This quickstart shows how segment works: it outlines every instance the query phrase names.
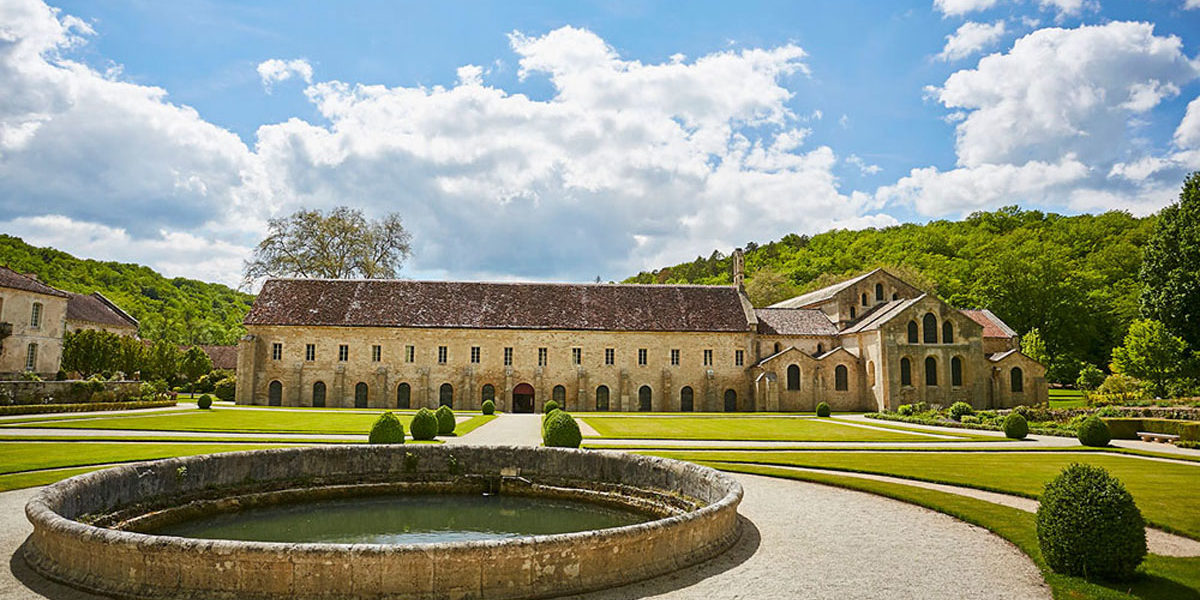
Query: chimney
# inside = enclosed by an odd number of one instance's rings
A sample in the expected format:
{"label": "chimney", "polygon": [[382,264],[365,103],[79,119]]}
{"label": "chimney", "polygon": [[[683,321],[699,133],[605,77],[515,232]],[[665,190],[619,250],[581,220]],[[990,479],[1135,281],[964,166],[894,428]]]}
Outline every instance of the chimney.
{"label": "chimney", "polygon": [[735,248],[732,255],[733,281],[734,286],[740,291],[744,292],[744,258],[742,248]]}

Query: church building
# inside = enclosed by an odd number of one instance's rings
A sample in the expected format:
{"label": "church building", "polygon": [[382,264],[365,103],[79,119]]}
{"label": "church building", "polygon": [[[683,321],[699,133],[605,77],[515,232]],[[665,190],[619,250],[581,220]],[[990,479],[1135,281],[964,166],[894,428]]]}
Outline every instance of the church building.
{"label": "church building", "polygon": [[943,405],[962,400],[980,409],[1047,402],[1045,368],[1019,352],[1017,335],[990,311],[959,310],[880,269],[765,308],[753,308],[742,288],[742,253],[734,253],[734,286],[450,282],[390,280],[271,279],[265,283],[245,321],[248,333],[238,345],[238,404],[409,409],[442,405],[473,411],[490,398],[501,411],[534,412],[551,399],[573,411],[746,412],[808,412],[824,400],[836,411],[873,411],[916,402]]}

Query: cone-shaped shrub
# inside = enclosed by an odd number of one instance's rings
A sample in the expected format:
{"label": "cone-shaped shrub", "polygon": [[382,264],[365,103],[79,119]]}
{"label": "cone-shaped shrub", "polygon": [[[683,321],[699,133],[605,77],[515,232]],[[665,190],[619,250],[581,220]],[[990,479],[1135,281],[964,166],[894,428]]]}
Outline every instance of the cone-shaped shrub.
{"label": "cone-shaped shrub", "polygon": [[495,413],[495,403],[491,400],[487,400],[482,403],[481,408],[482,414],[487,415],[491,415]]}
{"label": "cone-shaped shrub", "polygon": [[816,407],[816,415],[819,417],[829,417],[831,414],[831,408],[828,403],[824,402],[820,402]]}
{"label": "cone-shaped shrub", "polygon": [[438,420],[434,413],[427,408],[421,408],[414,416],[410,424],[411,433],[414,440],[433,440],[436,436],[438,432]]}
{"label": "cone-shaped shrub", "polygon": [[568,412],[557,410],[548,415],[543,425],[543,444],[548,447],[557,447],[578,448],[582,440],[582,436],[578,425],[573,417]]}
{"label": "cone-shaped shrub", "polygon": [[403,444],[405,440],[403,425],[395,415],[389,411],[382,414],[374,423],[369,434],[369,443],[374,444]]}
{"label": "cone-shaped shrub", "polygon": [[1108,445],[1111,440],[1111,433],[1106,423],[1101,419],[1093,415],[1085,419],[1079,426],[1077,432],[1078,439],[1082,445],[1093,447],[1104,447]]}
{"label": "cone-shaped shrub", "polygon": [[438,427],[437,428],[438,435],[448,435],[454,432],[456,423],[454,413],[450,407],[443,405],[436,410],[436,415]]}
{"label": "cone-shaped shrub", "polygon": [[1019,440],[1025,438],[1028,434],[1028,424],[1025,418],[1018,413],[1012,412],[1004,420],[1003,425],[1006,437]]}
{"label": "cone-shaped shrub", "polygon": [[553,400],[549,400],[544,404],[543,409],[543,414],[548,414],[557,409],[561,408],[557,402]]}
{"label": "cone-shaped shrub", "polygon": [[1146,555],[1147,549],[1143,518],[1132,497],[1122,483],[1101,467],[1073,463],[1046,485],[1040,499],[1040,504],[1036,517],[1037,535],[1043,557],[1049,567],[1059,573],[1087,578],[1117,581],[1130,579]]}

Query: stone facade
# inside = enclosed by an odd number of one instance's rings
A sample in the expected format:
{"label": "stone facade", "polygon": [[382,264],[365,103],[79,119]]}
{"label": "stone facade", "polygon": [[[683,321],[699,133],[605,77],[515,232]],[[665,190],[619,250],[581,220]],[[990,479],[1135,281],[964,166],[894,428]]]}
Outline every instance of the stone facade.
{"label": "stone facade", "polygon": [[0,332],[9,334],[0,339],[0,377],[10,378],[30,371],[44,377],[52,377],[60,367],[68,294],[42,284],[34,277],[20,274],[0,266]]}

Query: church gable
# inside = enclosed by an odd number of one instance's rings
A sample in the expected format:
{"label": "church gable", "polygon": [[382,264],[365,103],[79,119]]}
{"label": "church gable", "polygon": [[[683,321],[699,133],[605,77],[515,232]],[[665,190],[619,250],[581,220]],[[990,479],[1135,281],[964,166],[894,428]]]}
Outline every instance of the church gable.
{"label": "church gable", "polygon": [[883,269],[877,269],[856,277],[773,305],[769,308],[798,308],[819,309],[842,328],[847,326],[891,301],[913,298],[922,295],[921,291]]}

